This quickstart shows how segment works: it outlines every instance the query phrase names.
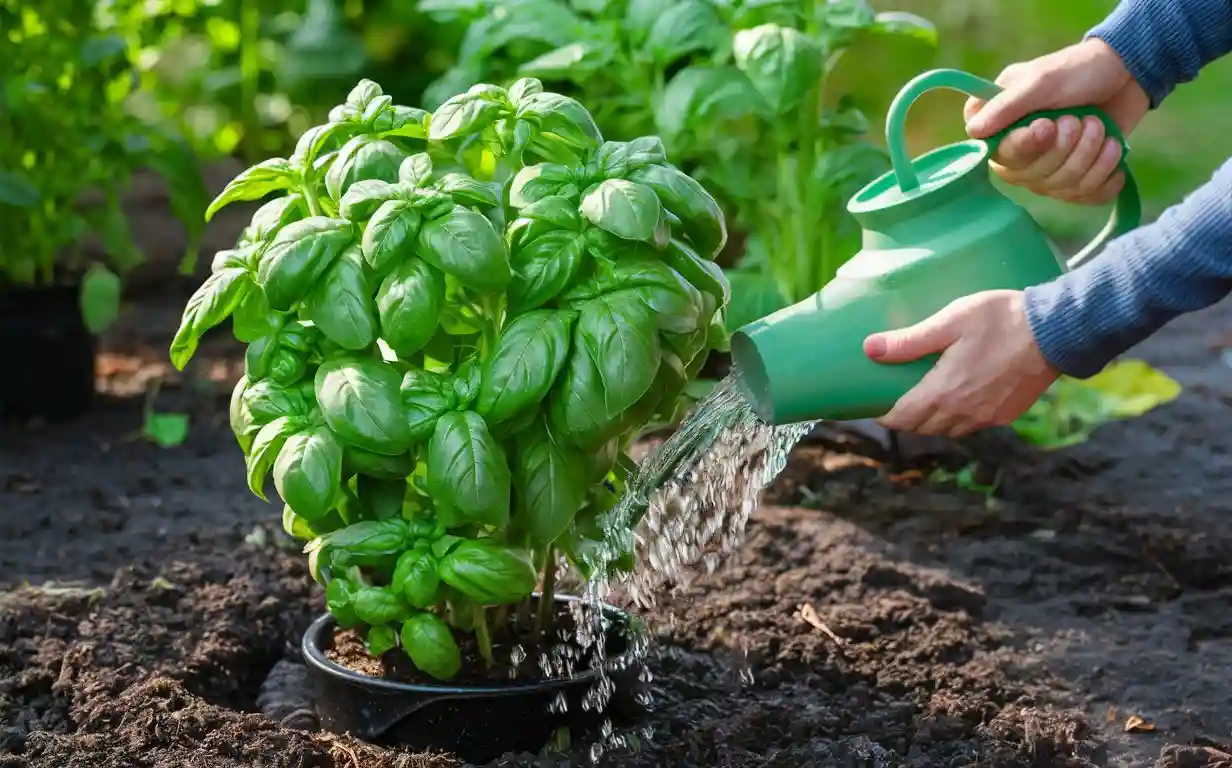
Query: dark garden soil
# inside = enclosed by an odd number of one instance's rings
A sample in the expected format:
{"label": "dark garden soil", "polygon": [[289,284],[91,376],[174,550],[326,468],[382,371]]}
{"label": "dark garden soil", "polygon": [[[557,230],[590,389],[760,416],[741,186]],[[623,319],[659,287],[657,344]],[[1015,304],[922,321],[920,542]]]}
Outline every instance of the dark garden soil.
{"label": "dark garden soil", "polygon": [[[611,766],[1232,766],[1232,655],[1232,374],[1220,360],[1218,332],[1232,328],[1232,306],[1223,306],[1176,324],[1141,351],[1187,386],[1180,400],[1136,422],[1105,427],[1089,445],[1043,457],[993,435],[963,448],[1001,474],[996,497],[928,482],[925,458],[904,468],[814,445],[801,447],[751,524],[746,545],[720,571],[683,588],[646,613],[659,637],[650,660],[655,697],[641,749],[607,754]],[[136,297],[103,347],[97,411],[78,423],[56,426],[0,424],[0,710],[0,766],[7,768],[258,767],[379,768],[456,765],[450,757],[397,752],[312,730],[290,684],[286,702],[257,701],[262,682],[279,661],[291,658],[300,633],[323,603],[295,547],[284,544],[277,509],[246,491],[241,455],[226,425],[227,398],[239,368],[238,348],[219,334],[182,377],[162,362],[185,293],[162,280],[155,292]],[[143,407],[155,381],[162,381],[153,407],[191,415],[187,443],[164,449],[139,438]],[[539,765],[586,765],[584,747]],[[259,711],[291,713],[279,723]]]}

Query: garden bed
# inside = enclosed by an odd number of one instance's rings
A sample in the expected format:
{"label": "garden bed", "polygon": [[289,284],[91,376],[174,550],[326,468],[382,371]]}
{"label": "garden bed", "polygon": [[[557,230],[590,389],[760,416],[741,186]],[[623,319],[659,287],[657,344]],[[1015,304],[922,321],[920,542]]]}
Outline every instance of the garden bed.
{"label": "garden bed", "polygon": [[[638,750],[607,754],[606,764],[626,766],[1021,765],[1144,765],[1173,743],[1163,765],[1218,765],[1211,750],[1232,741],[1232,623],[1227,610],[1232,582],[1232,537],[1227,524],[1232,442],[1226,423],[1231,385],[1206,335],[1228,323],[1232,310],[1222,307],[1174,327],[1147,352],[1189,389],[1177,402],[1135,423],[1107,427],[1091,444],[1054,457],[975,446],[975,456],[998,457],[1003,471],[999,499],[927,482],[926,473],[814,446],[801,447],[751,524],[745,547],[718,573],[698,580],[646,613],[659,638],[650,660],[655,697]],[[53,427],[3,425],[0,441],[0,576],[0,682],[0,766],[446,766],[452,758],[387,751],[343,737],[283,727],[257,712],[260,686],[277,661],[288,658],[323,601],[295,548],[281,549],[277,509],[250,496],[239,469],[242,457],[226,424],[227,396],[240,367],[236,348],[216,334],[184,377],[172,377],[164,355],[183,297],[149,299],[127,310],[99,365],[104,402],[83,422]],[[190,414],[189,439],[169,450],[135,438],[148,385],[166,376],[156,407]],[[586,745],[574,745],[573,764],[585,764]],[[1146,724],[1126,733],[1126,721],[1136,715]]]}

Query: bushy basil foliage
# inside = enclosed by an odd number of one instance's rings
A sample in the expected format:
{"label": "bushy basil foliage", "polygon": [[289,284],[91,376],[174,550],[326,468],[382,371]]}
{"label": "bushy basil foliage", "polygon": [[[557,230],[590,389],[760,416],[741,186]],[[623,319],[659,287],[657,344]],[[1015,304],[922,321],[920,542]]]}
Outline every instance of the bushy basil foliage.
{"label": "bushy basil foliage", "polygon": [[723,316],[729,289],[713,260],[727,238],[720,207],[701,185],[669,163],[658,137],[606,143],[583,105],[524,78],[508,88],[478,84],[432,112],[397,105],[373,82],[362,80],[324,124],[305,133],[291,157],[266,160],[233,179],[206,214],[234,202],[266,199],[234,249],[216,254],[210,276],[189,301],[170,353],[178,369],[192,357],[204,332],[230,317],[236,337],[247,344],[246,373],[232,393],[230,423],[246,455],[249,487],[262,498],[269,475],[284,504],[284,529],[306,542],[313,576],[326,585],[328,607],[342,626],[365,626],[371,652],[380,654],[400,644],[420,670],[446,680],[461,664],[455,631],[475,631],[481,649],[490,654],[488,607],[525,602],[560,550],[585,572],[596,548],[624,550],[615,563],[628,567],[632,536],[596,519],[612,508],[624,486],[627,443],[650,420],[673,418],[682,392],[714,348],[726,345]]}

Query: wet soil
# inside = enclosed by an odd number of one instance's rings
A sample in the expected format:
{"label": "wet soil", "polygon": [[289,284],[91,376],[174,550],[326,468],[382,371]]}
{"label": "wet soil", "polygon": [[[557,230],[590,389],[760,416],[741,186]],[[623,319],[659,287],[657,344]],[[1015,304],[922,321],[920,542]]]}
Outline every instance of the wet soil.
{"label": "wet soil", "polygon": [[[1175,324],[1139,351],[1187,386],[1180,400],[1138,421],[1106,427],[1088,444],[1046,457],[995,434],[896,466],[874,452],[804,445],[751,523],[746,544],[724,567],[666,596],[646,614],[658,638],[650,658],[655,699],[637,748],[607,753],[602,762],[615,766],[1232,766],[1232,533],[1226,523],[1232,502],[1232,382],[1215,335],[1232,326],[1232,306],[1223,305]],[[219,333],[182,376],[163,362],[186,286],[132,296],[118,327],[104,340],[97,410],[81,421],[63,425],[0,424],[0,719],[0,764],[3,768],[292,766],[375,768],[457,765],[450,756],[403,753],[316,731],[299,704],[258,703],[262,683],[276,665],[293,680],[298,636],[323,605],[298,553],[280,534],[278,507],[255,499],[245,485],[241,454],[226,426],[227,396],[239,369],[239,349]],[[927,481],[930,461],[982,461],[1000,483],[994,496]],[[187,442],[163,449],[139,436],[146,404],[190,415]],[[585,765],[586,748],[553,758],[507,757],[500,765]]]}

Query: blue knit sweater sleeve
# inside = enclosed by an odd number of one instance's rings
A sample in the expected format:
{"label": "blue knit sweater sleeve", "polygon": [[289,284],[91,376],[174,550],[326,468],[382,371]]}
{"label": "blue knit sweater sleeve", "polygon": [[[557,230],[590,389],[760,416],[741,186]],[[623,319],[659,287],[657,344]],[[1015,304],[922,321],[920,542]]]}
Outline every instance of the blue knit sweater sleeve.
{"label": "blue knit sweater sleeve", "polygon": [[[1055,281],[1025,291],[1026,316],[1044,356],[1063,373],[1083,379],[1095,374],[1117,356],[1155,332],[1177,316],[1207,307],[1232,292],[1232,164],[1230,160],[1204,185],[1153,223],[1112,241],[1099,256]],[[1232,50],[1232,0],[1123,0],[1115,12],[1091,33],[1113,46],[1156,105],[1177,85],[1193,79],[1204,64]]]}
{"label": "blue knit sweater sleeve", "polygon": [[1106,20],[1089,32],[1086,37],[1101,39],[1116,51],[1125,63],[1130,73],[1150,96],[1152,107],[1157,107],[1175,87],[1195,79],[1202,67],[1232,50],[1232,0],[1122,0]]}

